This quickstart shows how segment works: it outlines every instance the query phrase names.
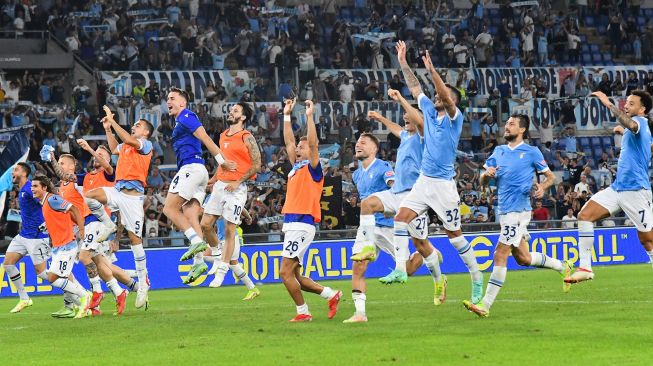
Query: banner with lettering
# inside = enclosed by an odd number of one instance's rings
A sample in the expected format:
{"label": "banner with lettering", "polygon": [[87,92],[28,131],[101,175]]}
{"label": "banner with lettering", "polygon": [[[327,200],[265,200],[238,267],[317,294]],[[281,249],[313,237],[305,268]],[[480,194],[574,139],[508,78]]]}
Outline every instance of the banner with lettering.
{"label": "banner with lettering", "polygon": [[[311,244],[306,254],[303,268],[304,274],[316,280],[350,280],[352,275],[351,252],[353,243],[350,239],[343,241],[322,241]],[[592,262],[596,265],[647,263],[650,259],[639,242],[635,228],[596,228]],[[278,242],[279,233],[270,233],[271,244],[243,246],[240,259],[253,280],[262,283],[280,283],[280,267],[282,251],[282,244]],[[148,267],[153,289],[188,288],[181,282],[192,266],[192,262],[179,263],[179,258],[187,248],[166,248],[164,249],[147,249]],[[569,259],[574,266],[578,265],[578,243],[577,230],[532,231],[529,246],[530,251],[539,252],[561,260]],[[492,233],[480,233],[466,236],[475,251],[476,258],[482,271],[491,271],[494,247],[499,235]],[[56,289],[36,276],[31,260],[27,257],[17,265],[27,292],[31,295],[61,294],[60,290]],[[443,273],[467,273],[467,269],[456,251],[445,236],[433,236],[429,239],[442,253],[445,259],[441,267]],[[395,268],[392,258],[384,253],[374,262],[370,264],[366,274],[368,278],[380,277],[388,273],[388,268]],[[17,296],[17,291],[4,272],[4,267],[0,266],[0,296]],[[118,265],[126,269],[133,268],[133,256],[130,250],[117,252]],[[88,289],[88,279],[82,264],[76,264],[73,272],[76,278]],[[208,286],[212,276],[203,275],[189,286]],[[518,266],[512,257],[508,257],[508,270],[518,270],[528,268]],[[428,270],[423,265],[414,275],[428,275]],[[234,278],[229,274],[225,279],[224,285],[234,285]],[[553,276],[551,283],[542,286],[558,286]],[[149,296],[156,296],[155,292]]]}
{"label": "banner with lettering", "polygon": [[342,177],[340,176],[332,177],[334,176],[325,176],[324,180],[323,189],[321,200],[322,221],[326,224],[329,229],[342,229]]}

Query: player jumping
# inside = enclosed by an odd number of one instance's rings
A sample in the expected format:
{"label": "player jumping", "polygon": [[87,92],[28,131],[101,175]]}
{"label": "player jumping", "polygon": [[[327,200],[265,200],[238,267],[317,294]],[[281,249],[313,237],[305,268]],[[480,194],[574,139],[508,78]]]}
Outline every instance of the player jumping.
{"label": "player jumping", "polygon": [[[146,263],[146,257],[142,242],[142,237],[144,214],[143,206],[144,198],[144,192],[153,148],[151,142],[147,140],[154,130],[152,124],[146,120],[141,119],[136,122],[129,133],[119,125],[108,107],[104,105],[104,111],[106,115],[102,120],[110,150],[114,154],[119,156],[116,167],[115,178],[116,182],[113,187],[103,187],[91,190],[85,193],[86,201],[94,215],[106,226],[115,231],[115,225],[105,210],[105,205],[112,211],[119,211],[121,223],[127,230],[135,263],[139,284],[135,304],[136,308],[148,307],[149,280]],[[119,144],[113,133],[112,128],[123,143]],[[97,240],[102,242],[108,238],[102,237]]]}
{"label": "player jumping", "polygon": [[[571,274],[572,266],[568,261],[562,262],[538,252],[529,252],[528,240],[529,236],[527,229],[532,215],[530,198],[534,175],[542,172],[547,179],[542,183],[535,183],[534,199],[540,199],[555,182],[555,176],[548,167],[539,149],[524,143],[524,139],[527,135],[530,125],[529,116],[518,114],[510,117],[506,123],[504,137],[508,144],[496,148],[485,164],[486,171],[480,177],[480,185],[487,185],[492,178],[496,179],[499,199],[497,213],[499,215],[501,231],[494,255],[494,267],[488,283],[485,295],[478,304],[466,300],[462,302],[466,308],[481,317],[488,317],[490,309],[505,281],[507,270],[507,260],[511,253],[519,265],[554,269],[559,272],[563,279]],[[563,291],[568,292],[570,285],[563,282]]]}
{"label": "player jumping", "polygon": [[332,319],[336,314],[338,305],[342,292],[318,284],[309,278],[302,275],[301,270],[305,254],[315,235],[315,224],[321,222],[321,209],[320,202],[324,178],[318,151],[318,142],[316,130],[313,118],[314,106],[311,101],[306,101],[307,131],[307,136],[301,137],[299,142],[295,144],[290,115],[295,105],[295,99],[287,99],[284,105],[284,139],[289,161],[294,166],[288,175],[287,192],[283,208],[284,222],[282,230],[285,234],[284,238],[280,273],[283,283],[296,305],[297,315],[289,322],[302,322],[311,321],[312,317],[301,291],[311,292],[319,295],[328,301],[328,318]]}
{"label": "player jumping", "polygon": [[[418,215],[427,211],[430,206],[441,219],[450,242],[456,249],[470,272],[472,281],[472,300],[477,303],[481,299],[483,287],[483,276],[478,267],[474,250],[462,234],[459,207],[460,200],[454,179],[456,153],[463,123],[463,114],[455,105],[459,100],[459,92],[454,88],[445,84],[433,66],[428,51],[423,60],[432,77],[436,91],[435,103],[425,96],[419,82],[406,61],[406,44],[400,40],[396,46],[400,63],[404,77],[413,97],[418,100],[419,106],[424,115],[424,130],[425,144],[421,166],[421,172],[409,194],[402,201],[394,222],[395,249],[399,253],[406,253],[409,239],[408,226]],[[405,278],[405,274],[395,270],[389,276],[388,280]]]}
{"label": "player jumping", "polygon": [[594,275],[592,268],[592,252],[594,240],[594,223],[622,210],[637,228],[639,240],[645,248],[653,248],[653,212],[651,206],[652,194],[648,171],[651,158],[651,143],[653,142],[647,116],[653,105],[653,100],[650,94],[641,90],[634,90],[627,98],[623,111],[611,103],[607,96],[601,92],[591,93],[596,97],[613,113],[620,125],[624,128],[621,151],[618,162],[616,179],[611,186],[593,195],[578,214],[579,255],[580,263],[577,271],[565,280],[571,284],[593,279]]}

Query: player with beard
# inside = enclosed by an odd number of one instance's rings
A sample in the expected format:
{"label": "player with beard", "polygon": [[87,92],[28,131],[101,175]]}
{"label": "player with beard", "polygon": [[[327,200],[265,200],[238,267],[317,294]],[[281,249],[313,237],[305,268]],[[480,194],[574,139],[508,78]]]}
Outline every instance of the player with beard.
{"label": "player with beard", "polygon": [[[480,302],[463,301],[464,307],[481,317],[488,317],[490,309],[505,281],[507,270],[507,260],[511,253],[519,265],[553,269],[561,274],[563,279],[571,275],[572,267],[568,261],[562,262],[538,252],[529,252],[529,235],[527,229],[532,215],[531,200],[531,191],[535,175],[542,172],[547,179],[542,183],[536,183],[532,196],[536,199],[541,199],[546,191],[555,183],[555,175],[550,171],[542,154],[538,148],[524,143],[524,139],[527,135],[530,125],[529,116],[517,114],[510,117],[505,125],[504,137],[508,144],[496,147],[484,166],[486,170],[480,177],[480,185],[487,185],[492,178],[496,180],[499,201],[497,211],[499,217],[501,231],[494,255],[493,270],[488,283],[485,295]],[[563,292],[569,291],[570,285],[563,282]]]}
{"label": "player with beard", "polygon": [[[167,103],[169,113],[175,120],[175,124],[172,134],[172,143],[177,159],[178,172],[173,179],[165,201],[163,212],[173,223],[177,230],[182,231],[190,242],[190,247],[182,256],[180,260],[185,261],[206,250],[208,246],[203,238],[200,224],[201,206],[206,194],[206,187],[209,179],[208,174],[202,154],[202,145],[206,146],[209,151],[215,158],[219,166],[226,171],[236,171],[236,165],[233,161],[225,160],[222,152],[207,133],[197,115],[187,108],[189,99],[188,92],[173,86],[168,94]],[[195,266],[188,277],[198,277],[192,272],[202,270],[202,266]]]}
{"label": "player with beard", "polygon": [[[215,226],[217,219],[221,216],[225,221],[225,239],[221,259],[217,266],[215,277],[212,283],[212,287],[220,287],[227,272],[232,269],[237,275],[241,275],[242,268],[230,265],[235,246],[236,230],[241,221],[241,215],[247,200],[247,181],[255,178],[256,174],[260,167],[261,157],[256,140],[252,134],[245,129],[245,124],[250,121],[253,113],[251,106],[244,102],[240,102],[232,107],[227,118],[230,127],[220,135],[219,145],[225,160],[236,162],[237,170],[227,170],[220,166],[208,184],[213,186],[210,197],[204,206],[204,211],[201,221],[202,232],[206,241],[210,245],[213,256],[217,252],[219,242]],[[189,274],[183,281],[186,285],[192,282],[208,269],[204,261],[203,251],[208,247],[204,245],[195,247],[198,253],[192,253],[195,257],[193,266]],[[191,253],[191,248],[187,253]]]}
{"label": "player with beard", "polygon": [[[432,208],[442,221],[444,229],[451,243],[455,247],[470,273],[472,281],[472,298],[475,303],[481,300],[483,287],[483,276],[478,266],[473,248],[462,234],[459,207],[460,200],[454,179],[456,154],[464,119],[462,112],[456,106],[459,100],[459,92],[453,87],[445,84],[433,66],[428,51],[422,59],[433,80],[437,94],[434,102],[424,95],[419,82],[406,61],[406,44],[400,40],[396,45],[399,62],[408,87],[424,115],[424,148],[422,157],[420,174],[410,192],[402,201],[394,222],[394,239],[398,265],[402,257],[401,253],[405,253],[409,238],[408,226],[416,217]],[[389,280],[396,279],[399,283],[405,276],[402,270],[396,270],[386,277]]]}

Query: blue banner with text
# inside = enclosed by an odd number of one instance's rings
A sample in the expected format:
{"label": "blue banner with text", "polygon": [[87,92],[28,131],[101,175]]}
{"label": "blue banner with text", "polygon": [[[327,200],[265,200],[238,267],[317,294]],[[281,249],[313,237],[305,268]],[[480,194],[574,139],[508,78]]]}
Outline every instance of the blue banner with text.
{"label": "blue banner with text", "polygon": [[[632,228],[612,228],[608,229],[596,229],[593,258],[593,262],[598,265],[644,263],[650,260],[638,240],[636,229]],[[305,274],[316,280],[346,280],[351,278],[351,263],[350,258],[353,241],[324,241],[314,243],[306,253],[304,267]],[[185,248],[169,248],[146,250],[149,275],[153,289],[183,288],[182,279],[190,269],[191,261],[180,263],[179,259]],[[282,252],[281,243],[274,244],[243,246],[241,254],[241,261],[255,283],[273,283],[281,281],[279,273]],[[568,259],[576,265],[578,261],[578,245],[577,232],[573,230],[557,230],[531,232],[530,249],[562,260]],[[474,248],[480,269],[486,271],[492,268],[493,249],[498,237],[496,233],[482,234],[466,235]],[[442,272],[446,274],[467,272],[467,269],[455,250],[444,236],[434,236],[429,239],[443,254]],[[32,295],[45,295],[62,293],[37,277],[29,259],[25,257],[18,265],[27,291]],[[386,275],[394,265],[392,258],[384,253],[368,267],[367,277],[374,278]],[[17,296],[16,290],[4,273],[4,268],[0,265],[0,296]],[[116,264],[126,269],[134,269],[133,257],[131,251],[119,251],[117,255],[118,260]],[[74,269],[74,274],[84,286],[88,288],[88,279],[82,264],[77,264]],[[202,276],[191,286],[207,286],[212,278]],[[508,266],[510,270],[527,268],[519,267],[511,257]],[[234,277],[228,274],[223,285],[234,285]],[[414,275],[425,275],[429,272],[423,265]]]}

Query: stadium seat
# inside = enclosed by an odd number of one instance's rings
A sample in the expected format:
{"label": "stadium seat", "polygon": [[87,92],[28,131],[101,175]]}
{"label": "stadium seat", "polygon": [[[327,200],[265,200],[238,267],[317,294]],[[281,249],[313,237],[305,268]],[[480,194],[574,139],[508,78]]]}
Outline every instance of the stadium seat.
{"label": "stadium seat", "polygon": [[585,17],[585,25],[589,27],[593,27],[594,25],[594,17],[592,16],[589,16]]}
{"label": "stadium seat", "polygon": [[589,148],[590,146],[590,141],[588,137],[579,137],[579,141],[580,145],[583,149]]}
{"label": "stadium seat", "polygon": [[583,53],[582,56],[582,62],[586,64],[590,64],[588,63],[592,62],[592,58],[590,54],[588,53]]}
{"label": "stadium seat", "polygon": [[602,61],[603,61],[600,53],[592,53],[592,61],[595,63],[602,63]]}
{"label": "stadium seat", "polygon": [[594,43],[590,44],[590,51],[593,53],[598,53],[599,51],[599,45]]}
{"label": "stadium seat", "polygon": [[609,136],[603,136],[602,139],[602,144],[604,149],[611,149],[613,144],[613,138]]}
{"label": "stadium seat", "polygon": [[600,137],[596,136],[591,138],[591,145],[593,148],[600,147],[601,145],[601,141]]}
{"label": "stadium seat", "polygon": [[640,17],[637,18],[637,24],[639,27],[643,27],[646,23],[646,19],[645,18],[640,16]]}
{"label": "stadium seat", "polygon": [[581,52],[584,53],[588,53],[590,50],[588,45],[586,44],[582,44],[581,47]]}
{"label": "stadium seat", "polygon": [[608,52],[603,52],[605,53],[602,53],[603,60],[607,62],[608,61],[612,61],[612,54]]}

